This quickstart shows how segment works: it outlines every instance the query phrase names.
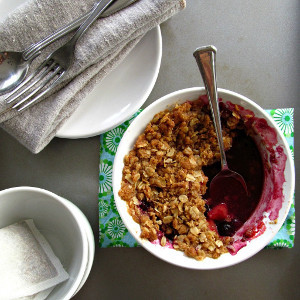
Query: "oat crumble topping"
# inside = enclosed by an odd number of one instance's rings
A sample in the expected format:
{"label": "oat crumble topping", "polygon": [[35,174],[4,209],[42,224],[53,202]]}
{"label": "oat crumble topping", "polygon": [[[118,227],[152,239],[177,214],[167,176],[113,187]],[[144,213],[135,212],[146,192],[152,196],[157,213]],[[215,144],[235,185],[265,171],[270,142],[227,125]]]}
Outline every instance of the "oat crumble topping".
{"label": "oat crumble topping", "polygon": [[[153,241],[159,239],[162,246],[166,245],[167,241],[171,241],[174,249],[182,251],[188,256],[202,261],[205,257],[217,258],[222,254],[228,252],[227,247],[231,241],[231,237],[220,237],[214,227],[208,223],[205,213],[206,209],[204,196],[206,192],[208,178],[203,172],[202,167],[212,164],[220,159],[220,154],[213,122],[211,118],[209,106],[198,99],[198,101],[188,101],[180,105],[176,105],[172,110],[166,110],[156,114],[145,130],[138,138],[133,148],[124,159],[123,176],[119,196],[128,203],[128,210],[134,221],[141,225],[141,237]],[[225,151],[231,147],[235,131],[240,122],[240,116],[237,111],[223,113],[223,136]]]}

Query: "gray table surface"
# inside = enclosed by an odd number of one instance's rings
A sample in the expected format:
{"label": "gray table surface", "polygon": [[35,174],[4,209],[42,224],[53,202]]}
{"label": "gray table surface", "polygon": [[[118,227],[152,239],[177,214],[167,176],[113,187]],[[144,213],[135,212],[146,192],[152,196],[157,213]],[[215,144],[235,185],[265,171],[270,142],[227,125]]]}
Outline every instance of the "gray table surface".
{"label": "gray table surface", "polygon": [[[217,61],[218,86],[232,90],[247,96],[265,108],[295,107],[295,129],[299,132],[299,105],[297,101],[299,93],[299,1],[295,0],[284,1],[260,0],[251,1],[223,0],[188,0],[187,9],[161,25],[163,45],[163,54],[160,72],[154,88],[144,106],[148,105],[165,94],[183,88],[195,86],[203,86],[192,53],[195,48],[208,44],[214,44],[218,49]],[[86,283],[74,299],[150,299],[227,299],[299,299],[299,261],[296,256],[299,252],[299,241],[297,237],[294,249],[264,250],[248,260],[235,266],[215,271],[194,271],[173,266],[158,259],[142,248],[128,249],[115,248],[101,249],[96,245],[95,259],[91,273]],[[99,150],[99,136],[85,139],[73,140],[55,138],[39,155],[32,154],[4,131],[0,129],[0,168],[1,172],[0,189],[18,186],[36,186],[52,191],[72,201],[86,214],[92,226],[97,244],[98,238],[98,210],[97,206]],[[299,169],[299,157],[295,155],[296,174]],[[295,150],[300,149],[299,139],[295,140]],[[296,203],[296,215],[299,211],[299,207]]]}

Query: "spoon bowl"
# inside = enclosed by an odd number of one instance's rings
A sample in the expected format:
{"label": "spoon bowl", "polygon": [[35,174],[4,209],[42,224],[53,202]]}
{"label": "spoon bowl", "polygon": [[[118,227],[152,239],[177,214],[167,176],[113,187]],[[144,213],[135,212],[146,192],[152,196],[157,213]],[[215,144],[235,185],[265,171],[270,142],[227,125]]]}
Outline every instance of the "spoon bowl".
{"label": "spoon bowl", "polygon": [[243,177],[238,173],[227,168],[223,168],[212,180],[210,183],[210,196],[216,204],[221,203],[225,200],[227,202],[231,200],[236,201],[248,195],[247,190],[247,186]]}
{"label": "spoon bowl", "polygon": [[28,71],[31,61],[32,60],[24,60],[23,57],[22,52],[5,51],[7,52],[0,52],[0,94],[5,93],[21,83],[25,77]]}

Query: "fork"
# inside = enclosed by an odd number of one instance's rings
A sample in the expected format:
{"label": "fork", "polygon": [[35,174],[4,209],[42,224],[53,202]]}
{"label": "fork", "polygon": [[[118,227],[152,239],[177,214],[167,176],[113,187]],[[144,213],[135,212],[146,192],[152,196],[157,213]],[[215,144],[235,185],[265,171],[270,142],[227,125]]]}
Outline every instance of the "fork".
{"label": "fork", "polygon": [[[17,109],[19,112],[31,106],[61,82],[67,72],[71,67],[74,56],[75,45],[78,40],[98,17],[112,2],[115,2],[119,0],[100,0],[95,6],[91,14],[76,32],[72,38],[65,44],[49,55],[43,63],[20,85],[5,99],[10,106],[5,111],[5,112],[12,109]],[[25,95],[27,91],[29,94]]]}

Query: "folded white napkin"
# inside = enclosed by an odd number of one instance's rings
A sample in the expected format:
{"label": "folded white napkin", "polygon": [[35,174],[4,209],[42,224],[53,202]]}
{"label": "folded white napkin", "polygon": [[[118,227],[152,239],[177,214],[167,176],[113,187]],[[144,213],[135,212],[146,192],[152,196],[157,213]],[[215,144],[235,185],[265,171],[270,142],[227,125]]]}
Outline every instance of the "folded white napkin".
{"label": "folded white napkin", "polygon": [[[106,18],[98,19],[78,42],[76,46],[74,63],[64,82],[42,101],[17,115],[13,112],[0,115],[0,126],[13,136],[33,153],[38,153],[52,140],[58,130],[75,110],[84,98],[92,89],[98,83],[113,69],[118,65],[148,31],[169,18],[185,7],[185,0],[139,0],[139,1],[117,13]],[[29,0],[6,18],[0,25],[0,51],[8,50],[21,51],[77,17],[91,9],[95,0]],[[53,51],[69,39],[71,34],[44,49],[42,54],[35,60],[31,70],[38,65]],[[0,96],[0,113],[5,110],[4,96]]]}
{"label": "folded white napkin", "polygon": [[25,220],[0,229],[0,300],[21,299],[31,299],[40,300],[45,299],[56,285],[68,279],[69,276],[58,259],[53,252],[51,247],[35,226],[33,220]]}

